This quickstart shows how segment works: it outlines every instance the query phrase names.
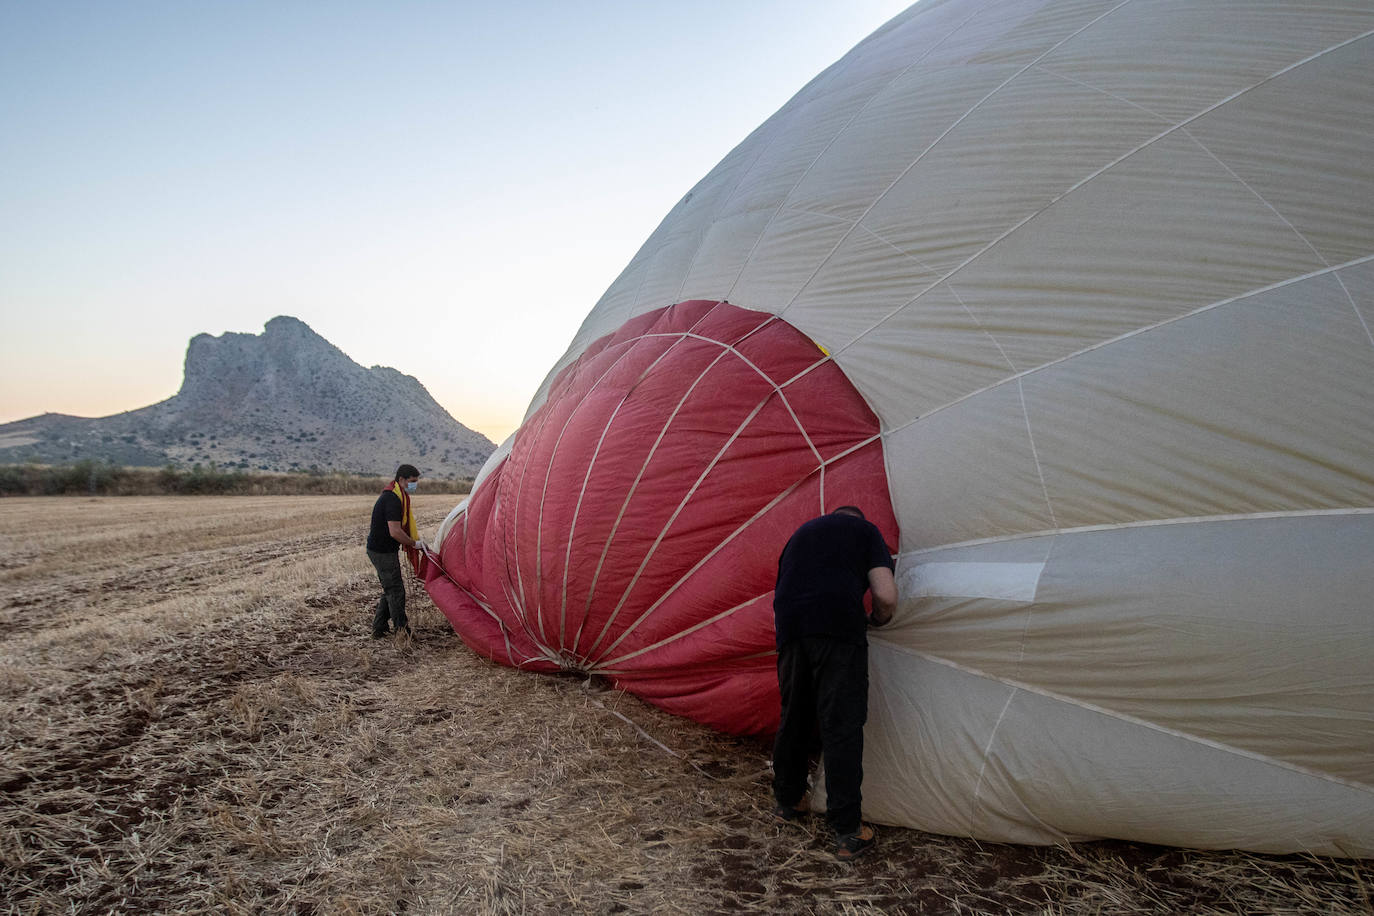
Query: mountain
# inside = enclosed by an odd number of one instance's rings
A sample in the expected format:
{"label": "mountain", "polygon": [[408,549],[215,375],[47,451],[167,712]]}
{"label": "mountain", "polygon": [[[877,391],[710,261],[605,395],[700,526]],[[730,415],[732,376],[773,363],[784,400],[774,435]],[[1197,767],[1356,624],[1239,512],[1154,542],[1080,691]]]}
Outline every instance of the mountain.
{"label": "mountain", "polygon": [[388,367],[363,368],[296,318],[281,316],[268,321],[262,334],[196,335],[188,344],[182,388],[173,398],[143,408],[97,419],[49,413],[0,426],[0,463],[33,462],[52,464],[92,458],[130,466],[215,464],[220,467],[275,471],[319,469],[390,475],[401,462],[414,463],[425,476],[474,476],[496,445],[452,418],[416,379]]}

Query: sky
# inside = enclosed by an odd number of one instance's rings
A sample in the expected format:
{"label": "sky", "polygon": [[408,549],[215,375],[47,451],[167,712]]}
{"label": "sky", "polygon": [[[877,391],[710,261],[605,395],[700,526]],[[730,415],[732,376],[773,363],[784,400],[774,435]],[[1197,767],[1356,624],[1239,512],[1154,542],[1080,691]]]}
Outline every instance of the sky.
{"label": "sky", "polygon": [[391,366],[418,379],[455,419],[499,443],[517,428],[530,399],[586,315],[673,205],[743,139],[816,75],[909,4],[908,0],[705,0],[697,2],[394,2],[214,0],[0,0],[0,424],[48,411],[98,417],[153,404],[177,393],[189,338],[199,333],[258,332],[277,314],[300,318],[359,364]]}

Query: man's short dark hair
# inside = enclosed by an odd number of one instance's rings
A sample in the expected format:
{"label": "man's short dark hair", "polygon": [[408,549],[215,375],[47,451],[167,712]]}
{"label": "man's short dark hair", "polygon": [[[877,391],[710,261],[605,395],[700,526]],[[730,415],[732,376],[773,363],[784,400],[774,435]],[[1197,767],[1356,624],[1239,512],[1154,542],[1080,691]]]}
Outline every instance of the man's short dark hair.
{"label": "man's short dark hair", "polygon": [[858,507],[851,505],[846,505],[834,509],[831,514],[841,514],[854,516],[862,519],[866,519],[865,515]]}
{"label": "man's short dark hair", "polygon": [[420,474],[419,470],[414,466],[410,464],[402,464],[397,469],[394,479],[398,481],[411,478],[418,478]]}

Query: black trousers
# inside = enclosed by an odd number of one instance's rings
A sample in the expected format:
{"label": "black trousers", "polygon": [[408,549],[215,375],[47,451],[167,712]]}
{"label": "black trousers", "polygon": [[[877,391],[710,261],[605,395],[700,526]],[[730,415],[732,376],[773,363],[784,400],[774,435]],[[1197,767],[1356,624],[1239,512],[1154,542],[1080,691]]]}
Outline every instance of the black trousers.
{"label": "black trousers", "polygon": [[863,745],[863,730],[867,715],[868,673],[867,646],[836,642],[822,637],[808,637],[790,642],[779,650],[777,666],[781,699],[781,719],[774,746],[774,797],[779,805],[794,806],[806,792],[814,736],[819,732],[826,776],[827,816],[831,827],[841,836],[855,832],[860,828]]}
{"label": "black trousers", "polygon": [[368,558],[376,569],[383,593],[377,605],[372,624],[373,633],[377,635],[386,634],[389,620],[394,628],[398,632],[408,625],[405,608],[406,596],[398,552],[379,552],[367,549]]}

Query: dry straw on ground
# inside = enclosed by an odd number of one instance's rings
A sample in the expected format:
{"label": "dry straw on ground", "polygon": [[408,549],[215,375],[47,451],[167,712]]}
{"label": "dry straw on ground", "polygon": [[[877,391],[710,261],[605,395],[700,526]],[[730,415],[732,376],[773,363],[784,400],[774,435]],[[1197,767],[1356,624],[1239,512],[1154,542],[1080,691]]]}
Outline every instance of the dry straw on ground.
{"label": "dry straw on ground", "polygon": [[[851,867],[834,862],[819,822],[780,828],[769,817],[767,750],[719,735],[578,679],[525,675],[475,658],[412,581],[415,640],[373,642],[366,635],[374,582],[360,545],[371,497],[15,498],[0,501],[0,690],[6,711],[0,731],[0,902],[5,912],[426,913],[1029,913],[1370,914],[1374,875],[1369,862],[1188,851],[1117,842],[1054,848],[998,846],[886,827],[874,857]],[[422,526],[432,531],[450,500],[420,498]]]}

